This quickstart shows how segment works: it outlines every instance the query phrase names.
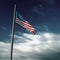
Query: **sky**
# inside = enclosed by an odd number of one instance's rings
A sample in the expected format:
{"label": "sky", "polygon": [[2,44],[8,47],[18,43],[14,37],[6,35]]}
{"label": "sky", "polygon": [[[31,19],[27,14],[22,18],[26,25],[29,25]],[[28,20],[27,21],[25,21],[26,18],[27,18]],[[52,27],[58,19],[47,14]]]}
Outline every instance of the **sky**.
{"label": "sky", "polygon": [[[15,0],[15,2],[17,6],[16,11],[24,17],[22,18],[24,18],[36,29],[37,33],[36,35],[33,34],[29,32],[17,24],[15,23],[14,35],[14,39],[13,52],[13,60],[17,60],[15,59],[20,60],[60,60],[60,45],[59,47],[60,43],[60,1],[58,0]],[[0,60],[7,60],[9,59],[10,51],[11,40],[12,26],[13,17],[14,7],[14,0],[0,0]]]}

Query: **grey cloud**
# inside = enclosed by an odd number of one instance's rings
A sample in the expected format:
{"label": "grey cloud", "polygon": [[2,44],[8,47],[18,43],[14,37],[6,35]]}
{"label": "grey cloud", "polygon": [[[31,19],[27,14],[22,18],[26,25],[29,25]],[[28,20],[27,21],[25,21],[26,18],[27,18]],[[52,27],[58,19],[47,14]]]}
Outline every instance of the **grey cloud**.
{"label": "grey cloud", "polygon": [[[38,32],[39,33],[35,35],[24,33],[20,36],[16,35],[15,34],[15,39],[16,37],[18,42],[22,36],[22,39],[20,40],[25,40],[27,41],[22,43],[20,42],[21,43],[16,43],[15,41],[14,45],[13,56],[13,60],[17,60],[15,59],[20,60],[43,60],[50,59],[51,60],[52,59],[53,60],[55,56],[56,56],[56,60],[58,56],[58,59],[59,57],[58,51],[59,53],[60,51],[60,45],[59,47],[60,43],[60,35],[59,35],[52,33],[42,32],[44,33]],[[10,43],[0,42],[0,56],[1,60],[3,59],[4,60],[4,58],[7,60],[8,60],[8,59],[10,52]],[[58,55],[57,57],[56,54]],[[30,39],[32,40],[29,40]],[[54,54],[55,54],[56,55],[54,55]],[[53,56],[53,57],[52,58],[52,56]]]}

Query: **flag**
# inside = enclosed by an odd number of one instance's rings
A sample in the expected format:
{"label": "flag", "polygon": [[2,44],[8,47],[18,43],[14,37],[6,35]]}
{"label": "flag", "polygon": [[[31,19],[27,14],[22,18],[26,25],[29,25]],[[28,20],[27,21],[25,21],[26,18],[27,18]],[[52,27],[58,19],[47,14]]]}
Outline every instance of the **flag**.
{"label": "flag", "polygon": [[33,26],[27,21],[25,21],[27,20],[23,18],[20,14],[16,13],[16,23],[18,24],[30,32],[35,34],[36,32],[35,28],[33,28]]}

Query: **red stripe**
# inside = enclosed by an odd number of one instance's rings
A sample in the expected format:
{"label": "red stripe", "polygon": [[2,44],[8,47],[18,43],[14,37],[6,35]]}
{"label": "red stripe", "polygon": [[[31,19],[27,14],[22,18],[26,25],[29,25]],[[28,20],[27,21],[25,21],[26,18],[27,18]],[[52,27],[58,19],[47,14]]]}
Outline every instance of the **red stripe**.
{"label": "red stripe", "polygon": [[35,32],[35,29],[31,26],[33,25],[30,25],[28,21],[22,22],[24,21],[20,21],[18,18],[16,21],[16,23],[25,28],[29,31],[31,32]]}
{"label": "red stripe", "polygon": [[32,26],[28,23],[24,22],[23,23],[29,26]]}
{"label": "red stripe", "polygon": [[16,20],[16,23],[22,26],[23,26],[23,25],[22,21]]}

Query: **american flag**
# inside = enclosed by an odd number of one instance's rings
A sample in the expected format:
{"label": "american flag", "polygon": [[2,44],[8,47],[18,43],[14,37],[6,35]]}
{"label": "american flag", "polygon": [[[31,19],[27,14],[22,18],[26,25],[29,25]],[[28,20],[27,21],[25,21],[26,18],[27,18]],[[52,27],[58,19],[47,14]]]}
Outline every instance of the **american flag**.
{"label": "american flag", "polygon": [[[31,33],[36,34],[36,31],[34,27],[33,29],[33,26],[27,21],[19,14],[17,12],[16,23],[18,24],[30,32],[33,32]],[[25,21],[24,22],[24,20],[25,20]]]}

